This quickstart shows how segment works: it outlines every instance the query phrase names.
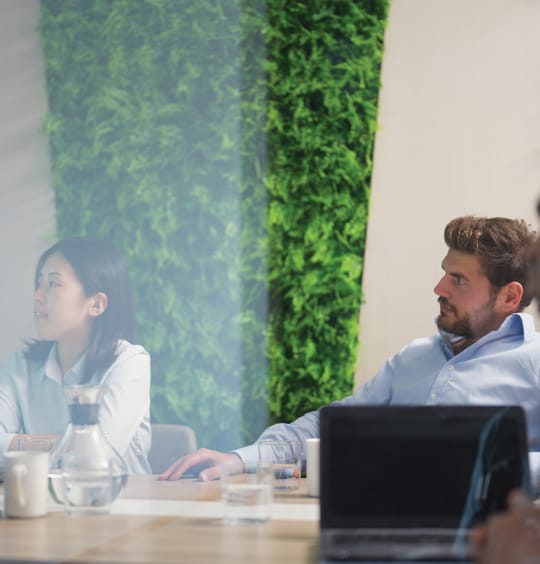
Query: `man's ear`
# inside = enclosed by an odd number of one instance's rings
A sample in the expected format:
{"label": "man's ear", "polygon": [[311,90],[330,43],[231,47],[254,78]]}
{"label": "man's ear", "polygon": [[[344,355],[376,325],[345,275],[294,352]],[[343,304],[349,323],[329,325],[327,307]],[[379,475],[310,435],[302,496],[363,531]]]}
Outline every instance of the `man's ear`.
{"label": "man's ear", "polygon": [[524,291],[521,283],[513,280],[501,288],[499,292],[499,304],[503,311],[509,314],[519,310]]}
{"label": "man's ear", "polygon": [[106,294],[102,292],[98,292],[90,299],[89,312],[90,317],[97,317],[103,314],[106,310],[108,306],[108,298]]}

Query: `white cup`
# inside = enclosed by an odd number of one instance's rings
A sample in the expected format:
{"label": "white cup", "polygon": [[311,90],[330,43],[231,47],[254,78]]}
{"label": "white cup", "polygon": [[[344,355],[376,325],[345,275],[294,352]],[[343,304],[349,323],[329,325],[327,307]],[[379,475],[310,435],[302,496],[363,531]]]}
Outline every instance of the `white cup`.
{"label": "white cup", "polygon": [[320,438],[308,438],[306,441],[306,468],[307,490],[308,495],[314,497],[319,497],[319,452]]}
{"label": "white cup", "polygon": [[45,515],[47,511],[48,490],[47,486],[48,476],[49,457],[48,452],[30,451],[9,451],[4,453],[4,516],[9,517],[16,517],[20,518],[37,517]]}

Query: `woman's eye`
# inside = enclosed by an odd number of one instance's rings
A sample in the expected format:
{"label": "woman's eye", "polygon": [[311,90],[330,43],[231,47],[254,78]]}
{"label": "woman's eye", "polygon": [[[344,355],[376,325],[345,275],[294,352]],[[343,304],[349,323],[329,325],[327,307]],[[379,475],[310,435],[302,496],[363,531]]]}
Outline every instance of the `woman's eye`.
{"label": "woman's eye", "polygon": [[57,287],[61,285],[57,282],[53,280],[49,280],[51,281],[48,281],[48,286],[49,288],[53,287]]}

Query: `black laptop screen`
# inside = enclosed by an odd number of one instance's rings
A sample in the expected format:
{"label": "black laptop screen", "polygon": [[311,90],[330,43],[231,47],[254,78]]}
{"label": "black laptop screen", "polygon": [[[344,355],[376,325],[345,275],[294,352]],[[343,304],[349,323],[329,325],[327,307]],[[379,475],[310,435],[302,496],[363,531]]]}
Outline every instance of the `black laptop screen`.
{"label": "black laptop screen", "polygon": [[330,407],[328,413],[321,412],[321,526],[340,527],[422,527],[428,528],[468,526],[482,519],[492,511],[503,508],[508,491],[514,487],[527,486],[528,474],[526,441],[522,412],[511,407],[505,412],[499,408],[475,409],[439,407],[408,408],[407,407]]}

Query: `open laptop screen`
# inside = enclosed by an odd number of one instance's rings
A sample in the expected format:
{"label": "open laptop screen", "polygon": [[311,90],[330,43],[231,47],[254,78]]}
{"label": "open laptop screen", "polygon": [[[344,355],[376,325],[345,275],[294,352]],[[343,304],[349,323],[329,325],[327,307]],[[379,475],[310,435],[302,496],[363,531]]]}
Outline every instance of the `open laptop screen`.
{"label": "open laptop screen", "polygon": [[527,442],[523,411],[519,407],[379,406],[330,406],[321,409],[321,528],[462,528],[484,519],[487,514],[504,507],[507,493],[515,487],[530,490],[528,469]]}

